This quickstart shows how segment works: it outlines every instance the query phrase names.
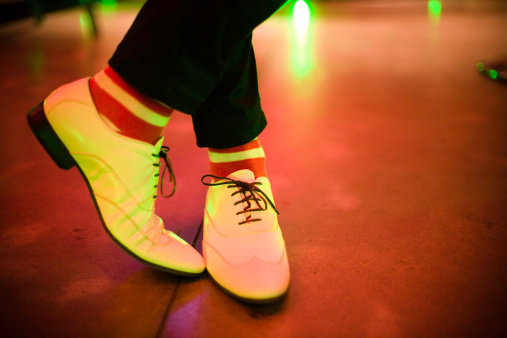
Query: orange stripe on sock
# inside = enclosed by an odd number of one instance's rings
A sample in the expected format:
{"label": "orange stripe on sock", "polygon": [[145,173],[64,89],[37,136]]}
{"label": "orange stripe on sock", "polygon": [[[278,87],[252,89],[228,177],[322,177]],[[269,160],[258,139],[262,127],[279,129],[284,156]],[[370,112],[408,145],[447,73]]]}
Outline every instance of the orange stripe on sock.
{"label": "orange stripe on sock", "polygon": [[153,112],[166,117],[170,117],[173,111],[173,109],[169,107],[165,106],[156,100],[139,92],[122,79],[110,66],[104,69],[105,74],[114,82],[126,92],[144,105]]}
{"label": "orange stripe on sock", "polygon": [[122,135],[152,144],[156,143],[163,131],[163,127],[158,127],[146,122],[130,112],[128,109],[106,92],[99,87],[92,78],[90,81],[90,90],[95,105],[100,115],[104,116],[106,118],[118,129],[116,132]]}
{"label": "orange stripe on sock", "polygon": [[210,162],[210,170],[211,174],[217,176],[222,177],[226,177],[236,171],[244,169],[248,169],[252,171],[256,177],[266,177],[265,158],[256,158],[252,159],[231,162],[219,163]]}

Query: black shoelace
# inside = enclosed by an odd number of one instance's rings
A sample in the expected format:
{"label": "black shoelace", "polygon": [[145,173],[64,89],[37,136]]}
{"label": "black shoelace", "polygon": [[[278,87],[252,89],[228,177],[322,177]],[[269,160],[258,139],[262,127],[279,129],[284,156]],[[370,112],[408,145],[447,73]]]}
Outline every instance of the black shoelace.
{"label": "black shoelace", "polygon": [[[236,215],[245,214],[257,211],[266,211],[269,204],[279,216],[279,213],[274,204],[269,198],[257,185],[262,185],[262,182],[256,182],[250,183],[233,179],[211,175],[204,175],[201,180],[202,183],[207,186],[211,186],[228,185],[227,188],[240,188],[231,194],[231,196],[241,193],[244,198],[234,203],[235,206],[244,202],[247,204],[242,211],[237,212]],[[252,218],[252,215],[247,215],[246,220],[238,223],[240,225],[252,222],[261,221],[261,218]],[[214,178],[217,182],[215,183],[208,183],[204,181],[207,177]],[[253,209],[251,201],[255,202],[257,208]],[[262,206],[260,202],[264,203]]]}
{"label": "black shoelace", "polygon": [[[167,154],[170,148],[166,146],[162,146],[160,152],[157,154],[153,154],[151,155],[158,158],[164,160],[165,164],[162,172],[162,176],[160,180],[160,191],[163,197],[168,198],[174,195],[176,188],[176,180],[172,166]],[[169,180],[173,186],[172,192],[168,195],[164,195],[164,177],[167,170],[169,173]],[[160,168],[161,162],[155,163],[152,165]],[[158,173],[154,176],[158,177],[161,175]],[[158,194],[152,197],[157,199]],[[158,189],[158,184],[154,187]]]}

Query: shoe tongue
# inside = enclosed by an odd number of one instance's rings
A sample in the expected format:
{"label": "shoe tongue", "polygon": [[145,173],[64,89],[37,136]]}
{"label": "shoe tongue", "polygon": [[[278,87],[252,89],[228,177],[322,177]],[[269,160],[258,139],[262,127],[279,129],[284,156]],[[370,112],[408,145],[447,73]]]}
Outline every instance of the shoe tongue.
{"label": "shoe tongue", "polygon": [[228,178],[235,180],[251,183],[255,181],[255,176],[253,172],[251,170],[247,169],[243,169],[235,172],[229,175],[228,174]]}

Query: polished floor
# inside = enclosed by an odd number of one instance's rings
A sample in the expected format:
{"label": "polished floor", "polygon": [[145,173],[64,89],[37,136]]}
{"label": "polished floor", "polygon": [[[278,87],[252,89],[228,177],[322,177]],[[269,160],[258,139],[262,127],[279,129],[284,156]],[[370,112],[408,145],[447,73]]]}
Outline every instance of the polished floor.
{"label": "polished floor", "polygon": [[[234,300],[222,292],[205,273],[199,278],[178,277],[148,268],[121,251],[105,234],[78,171],[60,171],[34,139],[25,121],[26,112],[58,86],[100,71],[139,10],[137,5],[97,11],[99,38],[93,39],[85,11],[74,9],[48,15],[40,27],[28,19],[0,26],[0,299],[0,334],[4,337],[499,337],[507,333],[507,87],[480,76],[475,69],[478,60],[493,60],[506,56],[507,9],[502,1],[444,1],[441,15],[429,15],[424,1],[325,2],[313,2],[308,27],[304,18],[294,21],[290,7],[281,11],[257,29],[254,36],[263,104],[270,124],[261,139],[268,157],[268,167],[290,260],[292,279],[287,297],[272,305],[250,305]],[[199,231],[206,188],[199,180],[208,171],[207,151],[196,147],[190,117],[175,113],[164,133],[179,184],[175,198],[158,200],[157,211],[171,229],[201,250]]]}

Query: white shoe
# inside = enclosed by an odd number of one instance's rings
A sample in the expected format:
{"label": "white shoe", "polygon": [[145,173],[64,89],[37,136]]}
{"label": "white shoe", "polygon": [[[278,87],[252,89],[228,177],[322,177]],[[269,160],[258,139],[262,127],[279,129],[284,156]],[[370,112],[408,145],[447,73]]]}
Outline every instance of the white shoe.
{"label": "white shoe", "polygon": [[[206,201],[204,220],[203,253],[207,269],[214,280],[229,293],[242,300],[257,302],[266,302],[275,300],[281,297],[288,289],[290,276],[288,261],[284,242],[277,218],[277,212],[272,203],[273,198],[269,181],[266,177],[260,177],[256,180],[253,173],[249,170],[240,170],[224,178],[207,175],[203,177],[203,183],[209,186]],[[213,183],[204,183],[206,177],[214,178],[219,181]]]}
{"label": "white shoe", "polygon": [[205,266],[203,258],[195,249],[172,232],[165,230],[162,220],[154,212],[159,175],[160,157],[166,160],[166,165],[170,165],[167,160],[161,138],[156,146],[117,134],[105,124],[95,108],[90,93],[88,79],[85,78],[58,88],[44,101],[28,113],[28,122],[38,140],[59,167],[67,170],[75,166],[79,169],[89,188],[93,200],[103,225],[110,237],[125,251],[142,262],[160,269],[183,275],[194,275],[203,272]]}

